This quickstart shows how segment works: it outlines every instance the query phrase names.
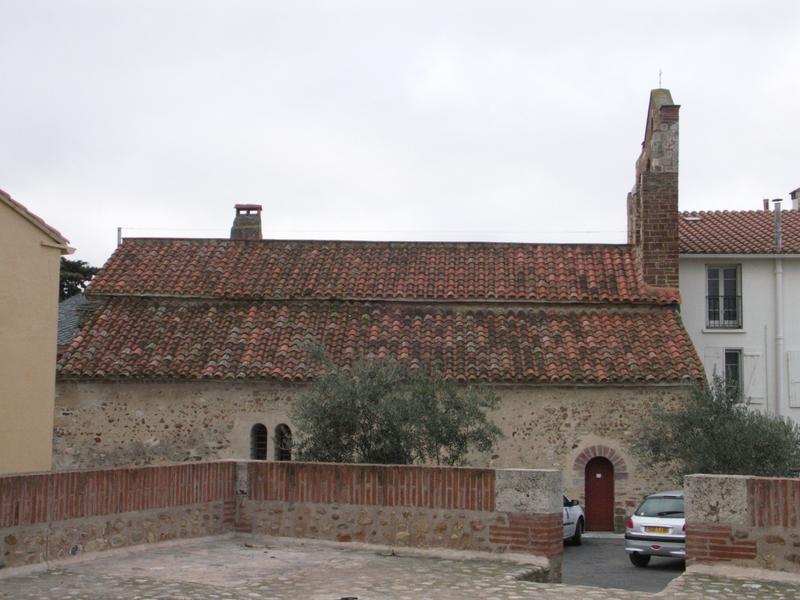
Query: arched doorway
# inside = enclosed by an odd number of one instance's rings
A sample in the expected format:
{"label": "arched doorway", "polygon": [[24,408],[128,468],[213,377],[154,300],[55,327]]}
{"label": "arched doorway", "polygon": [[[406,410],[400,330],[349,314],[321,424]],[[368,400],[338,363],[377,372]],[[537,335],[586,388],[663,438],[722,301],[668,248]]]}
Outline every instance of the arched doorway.
{"label": "arched doorway", "polygon": [[268,435],[266,426],[260,423],[258,423],[252,426],[250,436],[250,458],[254,460],[267,460],[267,447]]}
{"label": "arched doorway", "polygon": [[280,424],[276,427],[275,434],[275,460],[280,461],[291,461],[292,443],[292,436],[290,428],[284,424]]}
{"label": "arched doorway", "polygon": [[585,495],[586,527],[587,531],[614,531],[614,466],[608,458],[597,456],[588,461],[585,468]]}

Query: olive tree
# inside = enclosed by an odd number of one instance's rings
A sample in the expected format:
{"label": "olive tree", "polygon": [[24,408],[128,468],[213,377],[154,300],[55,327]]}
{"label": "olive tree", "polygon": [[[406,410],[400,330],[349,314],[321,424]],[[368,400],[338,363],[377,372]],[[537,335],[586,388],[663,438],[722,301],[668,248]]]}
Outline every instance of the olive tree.
{"label": "olive tree", "polygon": [[644,461],[658,466],[678,480],[684,475],[692,473],[725,474],[742,474],[766,476],[790,476],[800,468],[800,427],[789,420],[754,410],[741,400],[738,388],[725,383],[721,378],[715,377],[710,384],[697,384],[692,388],[689,398],[675,410],[659,406],[641,423],[633,450]]}
{"label": "olive tree", "polygon": [[489,419],[487,412],[496,406],[498,399],[494,393],[484,387],[466,386],[445,380],[436,370],[419,368],[413,369],[392,358],[381,359],[369,357],[358,359],[349,369],[334,365],[323,356],[326,369],[298,399],[291,413],[299,435],[298,456],[301,460],[393,464],[431,463],[452,465],[463,464],[470,449],[484,452],[491,449],[500,435],[499,428]]}

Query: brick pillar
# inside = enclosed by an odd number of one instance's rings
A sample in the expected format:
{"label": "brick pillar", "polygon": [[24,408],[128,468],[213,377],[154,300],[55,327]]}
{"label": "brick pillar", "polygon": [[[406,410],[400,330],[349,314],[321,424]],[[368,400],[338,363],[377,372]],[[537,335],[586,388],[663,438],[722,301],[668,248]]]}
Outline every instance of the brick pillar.
{"label": "brick pillar", "polygon": [[628,243],[634,247],[637,261],[644,284],[649,286],[666,287],[678,287],[678,174],[679,106],[673,103],[670,91],[663,89],[651,90],[645,136],[641,154],[636,164],[636,180],[633,189],[628,196]]}
{"label": "brick pillar", "polygon": [[563,557],[562,471],[552,470],[503,469],[496,471],[495,492],[495,510],[500,513],[504,513],[504,522],[490,527],[490,541],[505,545],[510,552],[526,552],[546,556],[550,563],[548,581],[560,582]]}
{"label": "brick pillar", "polygon": [[752,535],[752,503],[748,493],[748,483],[752,478],[745,476],[711,475],[689,475],[684,478],[686,531],[686,558],[688,564],[701,563],[736,562],[746,564],[755,562],[757,557],[757,544]]}

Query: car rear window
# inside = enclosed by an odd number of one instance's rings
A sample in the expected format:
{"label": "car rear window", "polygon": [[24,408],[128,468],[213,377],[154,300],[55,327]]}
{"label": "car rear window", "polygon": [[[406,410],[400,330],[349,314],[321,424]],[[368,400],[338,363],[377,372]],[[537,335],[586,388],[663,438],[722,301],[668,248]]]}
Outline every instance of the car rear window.
{"label": "car rear window", "polygon": [[677,497],[652,497],[646,499],[635,512],[635,516],[679,518],[684,517],[684,502],[683,498]]}

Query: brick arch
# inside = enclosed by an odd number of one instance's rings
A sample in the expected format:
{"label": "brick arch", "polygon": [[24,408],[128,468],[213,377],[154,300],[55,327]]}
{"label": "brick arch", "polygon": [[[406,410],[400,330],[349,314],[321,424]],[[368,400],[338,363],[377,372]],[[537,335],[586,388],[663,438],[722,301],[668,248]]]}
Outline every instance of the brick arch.
{"label": "brick arch", "polygon": [[614,480],[628,479],[628,471],[626,463],[622,455],[612,448],[601,444],[585,447],[577,456],[573,464],[573,468],[579,475],[582,479],[587,464],[592,458],[599,457],[603,457],[609,460],[613,464],[614,470]]}

